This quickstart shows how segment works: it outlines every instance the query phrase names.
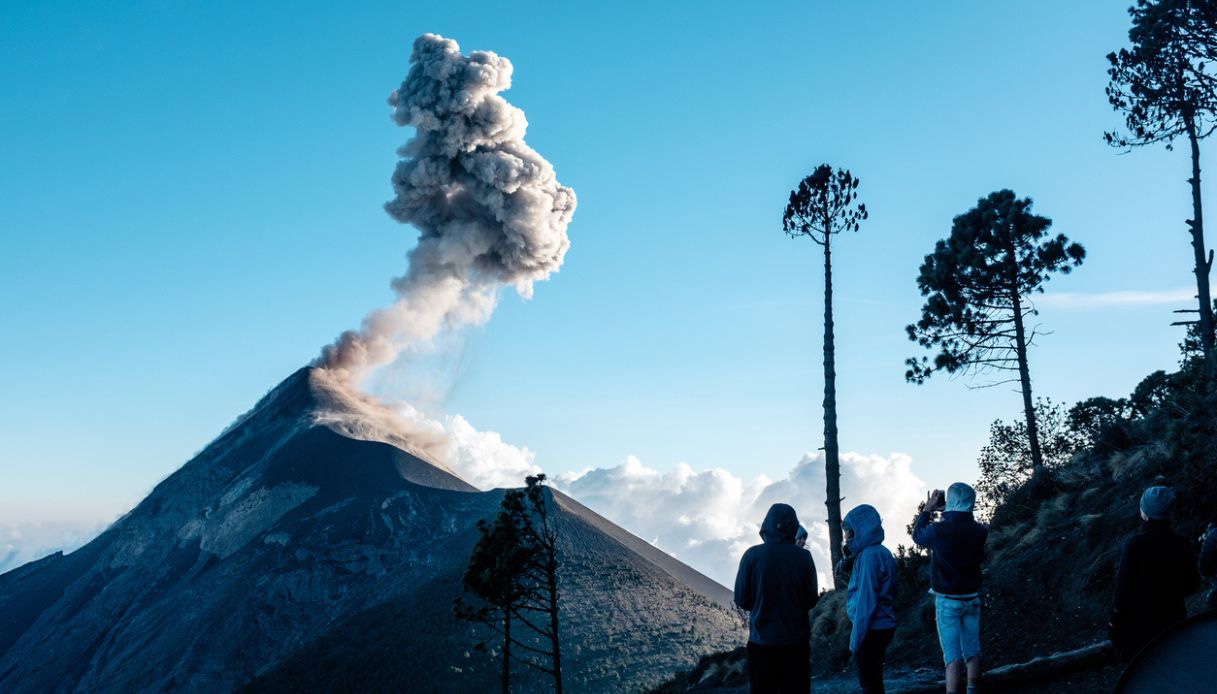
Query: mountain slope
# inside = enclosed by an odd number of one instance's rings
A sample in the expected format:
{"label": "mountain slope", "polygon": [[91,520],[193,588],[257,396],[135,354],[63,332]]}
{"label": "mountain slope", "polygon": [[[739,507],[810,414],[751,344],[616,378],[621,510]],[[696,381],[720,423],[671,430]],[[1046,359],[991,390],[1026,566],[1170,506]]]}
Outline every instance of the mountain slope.
{"label": "mountain slope", "polygon": [[[393,636],[396,651],[431,651],[411,680],[440,690],[463,689],[484,675],[463,653],[474,641],[470,625],[453,623],[450,613],[462,569],[477,536],[475,522],[496,512],[502,492],[480,492],[423,453],[435,443],[407,429],[386,409],[332,382],[325,371],[304,368],[288,378],[202,452],[155,488],[137,507],[91,543],[69,555],[53,555],[0,576],[0,691],[232,690],[259,674],[290,670],[291,657],[364,618],[394,609],[418,616],[416,629]],[[740,637],[726,590],[564,496],[555,494],[555,518],[563,542],[562,603],[570,672],[595,690],[621,686],[592,672],[610,670],[633,686],[649,683]],[[626,673],[608,663],[621,652],[604,647],[604,634],[618,628],[639,665]],[[360,644],[359,632],[345,634],[343,644]],[[440,671],[434,664],[450,661],[456,664]]]}

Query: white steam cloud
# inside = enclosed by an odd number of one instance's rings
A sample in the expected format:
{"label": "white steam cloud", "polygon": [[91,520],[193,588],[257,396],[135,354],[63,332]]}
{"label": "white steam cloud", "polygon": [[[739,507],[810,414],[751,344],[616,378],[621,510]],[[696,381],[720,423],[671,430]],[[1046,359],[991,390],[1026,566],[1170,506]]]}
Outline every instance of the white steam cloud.
{"label": "white steam cloud", "polygon": [[404,350],[422,350],[441,330],[479,324],[490,318],[502,286],[511,285],[527,299],[535,281],[546,278],[560,267],[569,245],[566,229],[577,205],[574,191],[557,182],[553,167],[523,141],[527,123],[523,112],[498,95],[511,86],[512,63],[492,52],[478,51],[463,56],[456,41],[427,33],[415,40],[406,79],[388,98],[396,124],[415,127],[416,135],[398,150],[401,158],[391,179],[396,196],[384,206],[393,218],[420,230],[418,245],[408,254],[409,270],[391,283],[398,297],[395,303],[366,316],[359,331],[347,331],[323,351],[316,364],[356,378],[374,366],[390,363]]}
{"label": "white steam cloud", "polygon": [[540,473],[542,469],[533,463],[535,454],[526,447],[521,448],[504,442],[500,434],[492,431],[478,431],[461,415],[447,415],[442,420],[431,418],[413,406],[404,403],[398,405],[398,414],[409,423],[412,430],[431,432],[445,444],[433,453],[460,478],[480,489],[523,487],[525,477]]}
{"label": "white steam cloud", "polygon": [[[825,478],[823,453],[805,455],[783,479],[773,481],[761,475],[748,482],[721,468],[697,472],[683,462],[667,474],[647,467],[632,455],[617,467],[557,475],[554,484],[586,505],[724,585],[732,586],[742,551],[760,542],[759,527],[770,505],[779,502],[792,504],[809,533],[809,543],[822,583],[826,586],[831,569],[825,504]],[[899,544],[912,544],[905,530],[925,494],[926,484],[912,472],[910,456],[898,453],[887,456],[841,453],[841,484],[844,513],[861,503],[871,504],[880,512],[886,534],[885,544],[893,549]]]}
{"label": "white steam cloud", "polygon": [[[823,453],[807,454],[779,481],[760,475],[748,481],[723,468],[698,471],[683,462],[667,473],[648,467],[633,455],[611,468],[592,468],[551,477],[552,484],[602,515],[724,585],[732,586],[742,551],[759,542],[759,526],[771,503],[782,502],[792,504],[809,533],[809,545],[821,576],[821,584],[827,586],[831,569],[825,505],[825,478]],[[897,452],[887,456],[843,453],[841,457],[843,512],[865,502],[879,509],[886,534],[886,545],[912,544],[906,530],[927,490],[924,482],[913,473],[911,457]],[[444,460],[454,472],[479,488],[522,486],[524,476],[539,472],[531,451],[508,444],[495,432],[478,432],[460,416],[448,417],[443,424],[408,408],[402,414],[416,422],[428,421],[452,441]]]}

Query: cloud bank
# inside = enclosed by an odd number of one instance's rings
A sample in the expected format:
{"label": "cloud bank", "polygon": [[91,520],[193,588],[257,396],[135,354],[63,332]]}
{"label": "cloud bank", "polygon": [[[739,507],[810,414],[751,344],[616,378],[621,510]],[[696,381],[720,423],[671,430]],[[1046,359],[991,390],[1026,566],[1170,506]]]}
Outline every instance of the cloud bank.
{"label": "cloud bank", "polygon": [[[770,505],[779,502],[792,504],[809,533],[809,546],[824,585],[831,570],[826,516],[824,460],[821,452],[804,455],[781,480],[772,480],[760,475],[748,481],[721,467],[698,472],[684,462],[668,473],[649,468],[632,455],[618,466],[557,475],[553,484],[589,507],[721,583],[731,587],[742,551],[759,542],[759,525]],[[906,454],[883,455],[841,454],[841,484],[844,512],[863,502],[877,507],[883,519],[888,547],[912,543],[904,531],[926,491],[925,483],[912,472],[912,461]]]}
{"label": "cloud bank", "polygon": [[57,551],[70,552],[86,544],[102,532],[110,522],[92,522],[19,522],[0,524],[0,573],[4,573],[36,559],[40,559]]}
{"label": "cloud bank", "polygon": [[[762,475],[747,480],[721,467],[698,471],[683,461],[667,472],[649,467],[633,455],[614,467],[589,469],[551,476],[552,484],[600,514],[721,583],[731,587],[742,551],[759,542],[759,525],[770,505],[777,502],[791,503],[809,533],[809,544],[824,586],[830,574],[823,452],[804,455],[782,479],[774,480]],[[911,457],[898,453],[885,456],[845,453],[841,455],[843,512],[865,502],[877,507],[883,519],[889,548],[912,543],[905,531],[926,491],[926,484],[913,473]],[[496,432],[479,432],[460,415],[432,421],[406,405],[402,416],[425,422],[446,434],[452,443],[443,461],[460,476],[480,488],[522,486],[524,476],[539,472],[533,451],[506,443]]]}

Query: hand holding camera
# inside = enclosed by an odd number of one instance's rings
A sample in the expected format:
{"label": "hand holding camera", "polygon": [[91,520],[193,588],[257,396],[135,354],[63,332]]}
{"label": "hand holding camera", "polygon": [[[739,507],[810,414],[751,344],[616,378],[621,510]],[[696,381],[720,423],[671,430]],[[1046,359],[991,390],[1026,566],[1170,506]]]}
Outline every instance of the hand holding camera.
{"label": "hand holding camera", "polygon": [[943,490],[935,489],[928,493],[924,510],[928,512],[939,512],[945,510],[945,494]]}

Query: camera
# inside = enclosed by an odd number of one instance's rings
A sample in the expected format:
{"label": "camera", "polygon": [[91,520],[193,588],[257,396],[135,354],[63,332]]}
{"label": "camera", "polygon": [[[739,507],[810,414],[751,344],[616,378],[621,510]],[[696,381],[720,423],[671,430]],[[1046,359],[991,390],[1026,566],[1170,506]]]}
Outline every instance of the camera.
{"label": "camera", "polygon": [[932,491],[932,495],[936,495],[937,500],[933,507],[927,507],[926,511],[937,512],[944,511],[946,506],[946,496],[944,491],[936,489]]}

